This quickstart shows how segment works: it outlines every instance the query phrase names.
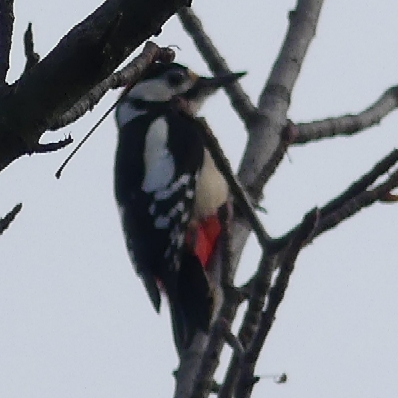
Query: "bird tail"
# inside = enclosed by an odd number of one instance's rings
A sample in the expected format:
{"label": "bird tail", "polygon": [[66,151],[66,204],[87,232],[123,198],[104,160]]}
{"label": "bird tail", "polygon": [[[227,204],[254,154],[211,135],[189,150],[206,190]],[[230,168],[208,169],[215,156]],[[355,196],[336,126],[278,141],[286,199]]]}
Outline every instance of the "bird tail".
{"label": "bird tail", "polygon": [[174,292],[166,291],[169,298],[174,337],[175,343],[178,351],[188,348],[191,344],[194,336],[200,330],[206,333],[209,331],[213,310],[213,297],[209,282],[200,261],[196,255],[184,249],[181,257],[176,288]]}

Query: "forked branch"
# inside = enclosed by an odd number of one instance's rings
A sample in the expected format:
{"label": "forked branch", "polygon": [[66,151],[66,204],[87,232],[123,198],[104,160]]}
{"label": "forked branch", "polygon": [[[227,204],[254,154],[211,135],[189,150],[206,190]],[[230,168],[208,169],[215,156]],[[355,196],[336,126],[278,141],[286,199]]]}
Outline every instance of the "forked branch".
{"label": "forked branch", "polygon": [[[393,151],[374,166],[369,172],[365,174],[355,182],[345,191],[332,200],[320,209],[320,220],[318,225],[314,232],[312,239],[326,231],[335,227],[343,221],[359,212],[360,210],[373,204],[377,201],[383,201],[386,197],[394,188],[398,187],[398,169],[390,174],[390,169],[398,163],[398,150],[394,149]],[[386,174],[389,173],[385,181],[371,188],[371,185],[375,183],[378,178]]]}

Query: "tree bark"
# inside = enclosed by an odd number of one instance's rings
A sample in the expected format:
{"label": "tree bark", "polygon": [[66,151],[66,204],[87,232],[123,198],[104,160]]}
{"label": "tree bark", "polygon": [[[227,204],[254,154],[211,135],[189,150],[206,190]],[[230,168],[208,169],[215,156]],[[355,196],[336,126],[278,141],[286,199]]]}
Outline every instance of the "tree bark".
{"label": "tree bark", "polygon": [[182,6],[188,5],[186,0],[107,0],[94,12],[71,30],[45,58],[26,73],[6,91],[0,91],[0,171],[23,154],[29,154],[42,135],[50,126],[51,121],[62,115],[87,92],[104,79],[135,49],[152,35],[160,33],[162,25]]}

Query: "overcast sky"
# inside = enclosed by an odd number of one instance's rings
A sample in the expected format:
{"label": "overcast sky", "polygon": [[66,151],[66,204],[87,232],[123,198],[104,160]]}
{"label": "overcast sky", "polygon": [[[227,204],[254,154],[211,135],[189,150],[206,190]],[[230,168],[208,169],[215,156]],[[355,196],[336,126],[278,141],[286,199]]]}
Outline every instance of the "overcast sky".
{"label": "overcast sky", "polygon": [[[0,317],[0,396],[10,398],[171,397],[174,385],[171,373],[177,364],[170,328],[168,309],[163,305],[161,317],[154,312],[140,280],[136,277],[126,253],[113,196],[112,179],[116,132],[113,118],[109,117],[65,170],[59,182],[53,175],[71,148],[53,154],[26,157],[17,161],[0,174],[1,193],[0,214],[4,215],[20,200],[25,205],[17,219],[1,238]],[[377,204],[319,238],[300,255],[288,291],[257,367],[257,374],[288,373],[289,382],[278,386],[267,379],[255,386],[254,398],[319,397],[325,398],[348,397],[374,398],[398,396],[398,323],[396,313],[398,274],[397,259],[398,205]],[[295,123],[362,110],[398,81],[398,2],[390,1],[330,0],[325,2],[318,28],[293,95],[289,116]],[[283,233],[299,221],[305,212],[336,195],[397,145],[398,112],[390,115],[377,127],[353,138],[340,138],[289,150],[291,162],[286,159],[268,185],[263,204],[269,213],[262,217],[267,228],[275,236]],[[196,0],[193,5],[233,70],[250,72],[241,82],[255,103],[287,29],[287,12],[295,6],[294,0],[274,2],[220,0],[211,4],[203,0]],[[22,37],[29,21],[33,22],[36,50],[45,56],[68,30],[100,5],[100,0],[35,0],[15,0],[15,26],[9,82],[15,80],[24,68]],[[222,92],[207,103],[202,112],[220,139],[235,168],[245,142],[245,132]],[[177,60],[204,74],[209,71],[174,17],[155,41],[161,45],[179,45]],[[69,133],[78,141],[117,97],[111,92],[91,114],[60,132],[46,134],[46,141],[57,140]],[[244,282],[254,270],[259,253],[255,239],[251,239],[240,267],[237,282]]]}

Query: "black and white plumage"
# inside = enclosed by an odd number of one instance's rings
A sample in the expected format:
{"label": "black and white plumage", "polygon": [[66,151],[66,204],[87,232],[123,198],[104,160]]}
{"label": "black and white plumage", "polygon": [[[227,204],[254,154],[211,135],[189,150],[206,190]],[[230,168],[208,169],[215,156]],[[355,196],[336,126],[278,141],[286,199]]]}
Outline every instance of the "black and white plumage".
{"label": "black and white plumage", "polygon": [[[161,300],[160,289],[164,290],[169,300],[177,349],[188,346],[196,330],[208,331],[212,314],[212,296],[208,282],[200,261],[186,241],[187,230],[207,216],[217,213],[218,208],[226,202],[228,193],[227,183],[216,168],[203,142],[203,126],[191,115],[196,113],[205,98],[214,92],[219,87],[238,78],[244,74],[233,74],[218,78],[200,78],[184,66],[175,63],[167,65],[154,64],[143,78],[117,106],[116,119],[119,130],[119,137],[115,165],[115,195],[119,208],[128,251],[137,272],[142,279],[155,309],[159,311]],[[188,108],[188,113],[174,100],[180,97]]]}

